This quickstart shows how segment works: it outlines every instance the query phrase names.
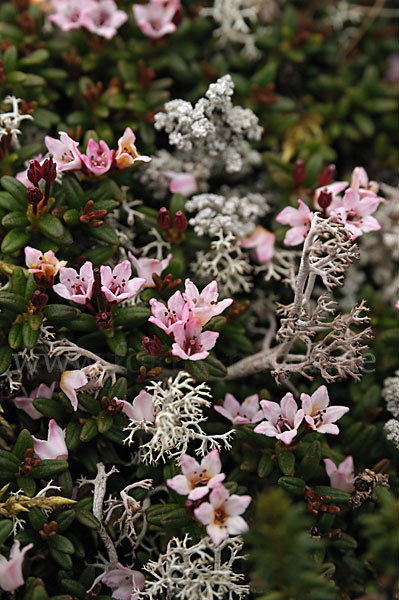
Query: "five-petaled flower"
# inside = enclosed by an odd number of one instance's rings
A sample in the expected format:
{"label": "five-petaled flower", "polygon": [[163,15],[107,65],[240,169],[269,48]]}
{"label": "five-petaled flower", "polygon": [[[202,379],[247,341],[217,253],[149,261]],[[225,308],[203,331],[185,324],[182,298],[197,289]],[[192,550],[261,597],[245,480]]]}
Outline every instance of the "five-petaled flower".
{"label": "five-petaled flower", "polygon": [[127,21],[128,17],[125,11],[119,10],[114,0],[98,0],[95,2],[86,0],[82,5],[84,6],[80,21],[81,25],[83,26],[91,32],[107,39],[113,38],[116,33],[118,28]]}
{"label": "five-petaled flower", "polygon": [[133,165],[137,161],[148,162],[152,159],[147,156],[139,154],[135,145],[136,137],[131,128],[126,128],[122,137],[118,141],[118,148],[115,154],[114,159],[116,166],[120,169],[125,169]]}
{"label": "five-petaled flower", "polygon": [[347,230],[351,233],[351,239],[354,240],[366,232],[379,230],[382,227],[375,217],[371,216],[380,204],[381,199],[373,193],[370,195],[367,194],[362,197],[358,189],[349,188],[346,191],[342,200],[342,205],[332,211],[332,214],[338,216]]}
{"label": "five-petaled flower", "polygon": [[259,397],[257,393],[248,397],[240,404],[234,396],[230,393],[226,393],[223,406],[214,406],[214,410],[218,412],[231,421],[234,425],[248,423],[258,423],[264,416],[263,410],[260,409],[259,404]]}
{"label": "five-petaled flower", "polygon": [[206,358],[209,354],[208,350],[212,349],[215,345],[216,341],[219,336],[219,332],[206,331],[202,332],[202,326],[199,319],[195,318],[183,323],[178,323],[173,327],[174,342],[172,346],[172,354],[186,360],[201,360]]}
{"label": "five-petaled flower", "polygon": [[112,592],[112,598],[119,600],[134,600],[138,597],[135,592],[143,589],[145,584],[145,580],[144,576],[141,572],[129,569],[118,562],[115,566],[116,567],[111,569],[101,578],[101,582],[111,588]]}
{"label": "five-petaled flower", "polygon": [[197,182],[195,178],[192,174],[184,172],[166,171],[162,171],[161,173],[169,182],[169,189],[171,193],[179,193],[187,197],[188,197],[194,194],[198,191],[198,187]]}
{"label": "five-petaled flower", "polygon": [[248,526],[244,520],[240,515],[244,513],[252,499],[249,495],[240,496],[235,494],[230,496],[229,491],[220,483],[213,488],[209,497],[209,502],[203,502],[198,508],[194,509],[194,515],[200,522],[206,526],[206,530],[216,546],[230,535],[235,535],[244,533],[248,530]]}
{"label": "five-petaled flower", "polygon": [[25,254],[25,261],[30,273],[33,273],[36,281],[41,287],[51,287],[55,276],[59,271],[62,268],[67,264],[66,261],[59,261],[51,249],[43,254],[40,250],[27,246],[24,250]]}
{"label": "five-petaled flower", "polygon": [[259,224],[251,234],[240,242],[241,247],[251,249],[257,261],[261,263],[266,264],[270,262],[274,254],[275,234],[267,230]]}
{"label": "five-petaled flower", "polygon": [[101,275],[101,290],[109,303],[118,303],[134,296],[147,281],[143,278],[138,277],[130,279],[132,268],[129,260],[126,260],[116,266],[113,270],[108,266],[102,265],[100,269]]}
{"label": "five-petaled flower", "polygon": [[154,273],[160,276],[163,271],[169,264],[172,258],[172,254],[169,254],[166,258],[161,261],[153,258],[144,257],[137,259],[129,250],[128,254],[129,258],[136,270],[138,277],[145,279],[145,284],[144,282],[143,287],[155,287],[155,283],[152,276]]}
{"label": "five-petaled flower", "polygon": [[233,300],[231,299],[225,299],[219,302],[218,301],[218,286],[217,281],[210,282],[200,293],[198,289],[190,279],[185,279],[185,291],[182,295],[187,302],[189,307],[190,318],[195,317],[203,326],[214,316],[221,314],[226,308],[232,304]]}
{"label": "five-petaled flower", "polygon": [[225,474],[221,472],[221,463],[219,455],[219,451],[215,449],[202,459],[200,463],[192,457],[186,454],[181,455],[182,474],[174,477],[167,480],[167,485],[181,495],[188,495],[188,500],[199,500],[205,496],[217,485],[225,479]]}
{"label": "five-petaled flower", "polygon": [[59,295],[76,303],[83,305],[90,301],[92,296],[94,279],[93,268],[91,261],[86,261],[80,269],[79,274],[74,268],[61,267],[59,274],[60,283],[53,286],[53,290]]}
{"label": "five-petaled flower", "polygon": [[142,32],[147,36],[151,38],[160,38],[168,34],[174,33],[177,27],[176,20],[181,9],[180,0],[151,0],[146,4],[134,4],[132,8],[137,23]]}
{"label": "five-petaled flower", "polygon": [[152,315],[148,320],[163,330],[168,334],[170,334],[178,323],[184,323],[187,319],[188,307],[180,291],[176,291],[170,298],[168,301],[167,306],[163,303],[153,298],[150,301]]}
{"label": "five-petaled flower", "polygon": [[134,399],[132,404],[121,400],[115,399],[117,405],[123,404],[122,412],[126,414],[131,421],[142,421],[153,422],[155,417],[154,415],[153,396],[144,390],[141,390],[139,394]]}
{"label": "five-petaled flower", "polygon": [[337,467],[333,461],[327,458],[324,461],[327,474],[330,479],[330,483],[331,487],[350,493],[354,490],[354,465],[352,456],[348,456],[345,460],[340,463]]}
{"label": "five-petaled flower", "polygon": [[90,172],[97,176],[103,175],[111,168],[113,157],[113,153],[114,151],[109,148],[105,141],[101,140],[98,143],[93,139],[91,137],[87,145],[86,154],[81,154],[81,160]]}
{"label": "five-petaled flower", "polygon": [[49,136],[45,136],[45,144],[48,150],[52,155],[57,167],[58,172],[65,171],[80,170],[82,164],[80,151],[78,149],[79,144],[69,137],[66,132],[59,132],[60,139],[58,140]]}
{"label": "five-petaled flower", "polygon": [[303,412],[299,410],[292,393],[288,392],[281,400],[280,405],[275,402],[264,400],[261,401],[262,410],[266,420],[257,425],[254,430],[257,433],[263,434],[269,437],[274,437],[286,444],[291,444],[297,433],[300,425],[303,419]]}
{"label": "five-petaled flower", "polygon": [[276,217],[277,222],[284,225],[289,225],[292,227],[286,233],[284,241],[284,244],[288,246],[293,246],[302,243],[308,234],[314,214],[302,200],[298,198],[298,209],[291,207],[285,207]]}
{"label": "five-petaled flower", "polygon": [[349,411],[349,407],[341,406],[329,406],[329,396],[326,386],[322,385],[310,396],[307,394],[302,393],[300,398],[302,403],[302,408],[300,412],[303,414],[303,417],[310,427],[320,433],[328,433],[336,435],[339,433],[339,427],[333,424]]}

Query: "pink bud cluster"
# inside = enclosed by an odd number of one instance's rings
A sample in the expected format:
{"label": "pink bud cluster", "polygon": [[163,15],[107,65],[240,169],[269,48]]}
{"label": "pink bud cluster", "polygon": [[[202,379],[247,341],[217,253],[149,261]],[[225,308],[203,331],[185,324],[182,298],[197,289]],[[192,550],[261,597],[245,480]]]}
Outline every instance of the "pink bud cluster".
{"label": "pink bud cluster", "polygon": [[231,495],[229,491],[222,483],[226,476],[221,470],[221,462],[218,450],[213,450],[199,462],[187,454],[181,455],[182,474],[176,476],[167,480],[167,485],[179,494],[189,496],[185,507],[190,510],[197,520],[205,526],[208,534],[217,546],[230,535],[235,535],[244,533],[249,529],[242,516],[252,499],[249,495],[240,496],[235,494]]}
{"label": "pink bud cluster", "polygon": [[208,351],[214,347],[219,336],[219,332],[205,331],[201,329],[214,316],[221,314],[234,300],[226,299],[218,303],[218,289],[217,282],[213,281],[206,286],[200,294],[198,288],[187,278],[185,284],[185,292],[176,291],[168,301],[167,306],[154,298],[150,300],[152,315],[148,320],[173,337],[172,354],[184,360],[201,360],[210,355]]}

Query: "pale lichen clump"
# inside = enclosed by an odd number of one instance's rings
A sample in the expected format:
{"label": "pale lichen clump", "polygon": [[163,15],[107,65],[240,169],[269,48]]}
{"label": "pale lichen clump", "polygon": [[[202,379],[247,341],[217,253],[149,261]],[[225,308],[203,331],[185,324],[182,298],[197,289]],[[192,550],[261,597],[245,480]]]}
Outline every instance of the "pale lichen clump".
{"label": "pale lichen clump", "polygon": [[4,137],[9,136],[10,143],[13,148],[17,150],[20,146],[20,144],[17,136],[21,134],[20,126],[23,120],[33,120],[32,116],[28,114],[21,114],[19,111],[19,104],[22,100],[13,96],[8,96],[3,100],[3,104],[11,104],[11,110],[3,112],[0,112],[0,141]]}
{"label": "pale lichen clump", "polygon": [[398,449],[399,447],[399,370],[395,372],[395,376],[387,378],[384,382],[383,395],[387,405],[387,409],[394,417],[386,422],[384,429],[387,439],[391,441]]}
{"label": "pale lichen clump", "polygon": [[243,583],[244,575],[234,571],[235,562],[243,558],[240,553],[243,545],[241,538],[237,537],[224,540],[219,546],[215,546],[210,537],[202,538],[197,544],[190,545],[191,539],[186,535],[183,541],[175,537],[169,541],[165,554],[160,555],[157,561],[149,561],[144,568],[147,574],[145,587],[143,591],[137,593],[137,598],[149,600],[212,600],[241,600],[249,595],[249,586]]}
{"label": "pale lichen clump", "polygon": [[203,457],[209,450],[224,447],[228,449],[231,447],[229,440],[234,431],[219,435],[208,435],[200,425],[208,420],[204,415],[203,410],[211,405],[210,387],[203,383],[193,387],[194,381],[186,371],[180,371],[175,378],[170,377],[165,385],[157,381],[151,381],[146,388],[149,393],[153,395],[154,421],[131,421],[126,430],[130,432],[124,442],[130,445],[135,442],[134,434],[139,430],[151,435],[150,440],[140,445],[139,451],[142,461],[148,464],[153,464],[161,461],[165,462],[167,458],[180,458],[186,451],[190,442],[199,441],[200,445],[195,452]]}

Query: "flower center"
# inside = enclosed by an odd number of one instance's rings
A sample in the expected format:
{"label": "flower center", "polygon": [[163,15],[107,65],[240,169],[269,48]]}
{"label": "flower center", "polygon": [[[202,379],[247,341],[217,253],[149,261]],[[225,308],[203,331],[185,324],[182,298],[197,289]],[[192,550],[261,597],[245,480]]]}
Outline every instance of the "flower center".
{"label": "flower center", "polygon": [[292,430],[292,427],[289,422],[287,418],[282,415],[280,415],[275,425],[280,434],[281,433]]}

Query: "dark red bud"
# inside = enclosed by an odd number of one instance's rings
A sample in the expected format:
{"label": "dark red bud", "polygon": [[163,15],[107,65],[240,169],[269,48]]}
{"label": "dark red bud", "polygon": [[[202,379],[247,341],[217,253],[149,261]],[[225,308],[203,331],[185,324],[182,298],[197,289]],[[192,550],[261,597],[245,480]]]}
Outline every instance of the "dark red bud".
{"label": "dark red bud", "polygon": [[56,163],[54,162],[52,157],[50,156],[49,158],[45,160],[41,168],[42,172],[42,177],[47,183],[51,183],[56,179],[57,173]]}
{"label": "dark red bud", "polygon": [[31,296],[30,301],[33,306],[38,309],[42,308],[46,305],[48,301],[48,297],[46,293],[39,291],[41,290],[36,290]]}
{"label": "dark red bud", "polygon": [[93,294],[100,294],[101,292],[101,275],[100,268],[96,267],[93,270],[94,279],[93,288]]}
{"label": "dark red bud", "polygon": [[325,213],[327,208],[329,207],[332,201],[333,197],[332,198],[332,193],[327,190],[328,189],[324,189],[322,190],[321,190],[319,195],[318,198],[318,203],[321,208],[323,211],[323,213]]}
{"label": "dark red bud", "polygon": [[297,160],[294,166],[292,174],[296,186],[299,186],[304,180],[306,176],[306,164],[301,160]]}
{"label": "dark red bud", "polygon": [[185,231],[188,225],[188,222],[185,216],[182,212],[183,211],[177,211],[174,216],[173,225],[173,229],[178,232],[182,232]]}
{"label": "dark red bud", "polygon": [[170,215],[169,211],[166,207],[162,207],[159,211],[157,218],[157,224],[160,228],[164,229],[168,229],[170,226]]}
{"label": "dark red bud", "polygon": [[42,177],[42,172],[41,167],[38,161],[36,160],[32,160],[27,171],[27,177],[32,184],[37,187],[39,182]]}
{"label": "dark red bud", "polygon": [[39,188],[38,187],[34,187],[27,190],[27,202],[33,206],[33,214],[37,214],[37,206],[41,201],[43,199],[43,195]]}
{"label": "dark red bud", "polygon": [[160,356],[162,353],[162,343],[160,339],[155,335],[151,338],[152,337],[143,336],[142,340],[142,344],[144,351],[153,356]]}
{"label": "dark red bud", "polygon": [[328,185],[332,183],[334,179],[335,175],[336,168],[334,164],[331,164],[327,166],[327,167],[321,174],[318,179],[318,186],[320,187]]}
{"label": "dark red bud", "polygon": [[109,327],[111,323],[112,319],[112,315],[111,313],[107,311],[102,311],[104,312],[97,313],[95,316],[95,321],[99,328],[100,327]]}

